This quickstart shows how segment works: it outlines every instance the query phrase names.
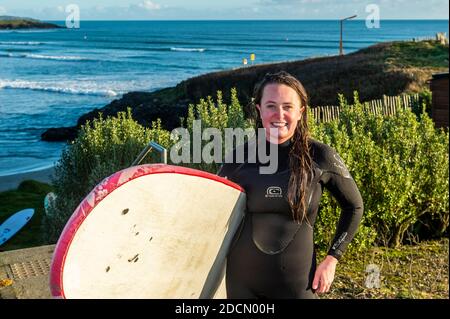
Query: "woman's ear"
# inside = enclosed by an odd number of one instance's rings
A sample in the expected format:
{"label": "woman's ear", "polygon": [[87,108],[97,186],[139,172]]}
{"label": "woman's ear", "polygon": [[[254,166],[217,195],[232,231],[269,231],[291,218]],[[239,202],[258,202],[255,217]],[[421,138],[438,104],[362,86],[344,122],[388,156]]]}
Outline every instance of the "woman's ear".
{"label": "woman's ear", "polygon": [[260,118],[261,118],[261,109],[260,104],[255,104],[256,107]]}
{"label": "woman's ear", "polygon": [[306,108],[305,106],[301,107],[300,110],[298,120],[301,120],[302,117],[304,112],[305,112]]}

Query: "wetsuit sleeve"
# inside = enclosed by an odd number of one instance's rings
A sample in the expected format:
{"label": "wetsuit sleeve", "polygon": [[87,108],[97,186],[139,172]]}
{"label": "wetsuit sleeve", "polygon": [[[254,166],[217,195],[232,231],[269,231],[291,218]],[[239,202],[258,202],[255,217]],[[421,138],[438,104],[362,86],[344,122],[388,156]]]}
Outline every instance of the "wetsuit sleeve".
{"label": "wetsuit sleeve", "polygon": [[233,175],[237,168],[237,165],[233,163],[225,163],[223,164],[222,164],[217,173],[218,176],[224,177],[230,180],[233,180]]}
{"label": "wetsuit sleeve", "polygon": [[326,175],[327,179],[324,185],[329,190],[340,206],[342,211],[339,220],[334,238],[327,254],[340,259],[349,244],[354,237],[356,233],[362,217],[363,211],[363,201],[357,186],[340,156],[335,151],[330,148],[328,152],[327,164],[328,168]]}
{"label": "wetsuit sleeve", "polygon": [[224,177],[234,182],[237,182],[235,178],[236,173],[242,165],[243,163],[239,162],[237,158],[237,152],[243,152],[244,154],[244,163],[247,158],[247,144],[244,144],[239,146],[231,151],[230,153],[226,154],[225,158],[225,162],[222,164],[217,173],[218,176]]}

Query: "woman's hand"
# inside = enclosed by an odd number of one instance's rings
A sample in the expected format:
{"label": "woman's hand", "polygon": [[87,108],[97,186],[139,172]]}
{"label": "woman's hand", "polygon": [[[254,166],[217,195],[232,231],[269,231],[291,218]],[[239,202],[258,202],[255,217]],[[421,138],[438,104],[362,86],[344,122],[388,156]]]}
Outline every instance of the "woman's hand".
{"label": "woman's hand", "polygon": [[317,293],[324,293],[328,292],[332,283],[334,279],[335,271],[338,261],[334,256],[328,255],[317,268],[315,274],[312,286],[313,290]]}

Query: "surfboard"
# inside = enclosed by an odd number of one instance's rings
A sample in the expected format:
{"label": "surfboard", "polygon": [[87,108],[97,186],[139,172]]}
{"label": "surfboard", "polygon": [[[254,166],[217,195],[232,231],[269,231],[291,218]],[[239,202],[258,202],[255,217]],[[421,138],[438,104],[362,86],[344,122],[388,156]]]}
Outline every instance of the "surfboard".
{"label": "surfboard", "polygon": [[110,176],[97,185],[76,209],[67,223],[56,245],[50,271],[50,290],[54,298],[226,298],[224,276],[226,256],[232,240],[244,216],[246,202],[244,189],[224,178],[198,170],[163,164],[146,164],[125,169]]}
{"label": "surfboard", "polygon": [[32,217],[34,213],[34,209],[24,209],[14,214],[4,221],[0,226],[0,245],[4,244],[4,243],[10,239],[20,230],[27,224]]}

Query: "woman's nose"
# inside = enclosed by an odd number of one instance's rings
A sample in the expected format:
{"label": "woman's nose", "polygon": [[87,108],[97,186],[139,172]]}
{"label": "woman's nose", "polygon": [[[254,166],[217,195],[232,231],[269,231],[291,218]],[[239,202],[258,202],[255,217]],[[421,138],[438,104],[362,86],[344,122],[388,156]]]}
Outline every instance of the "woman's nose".
{"label": "woman's nose", "polygon": [[274,111],[274,116],[277,118],[282,119],[284,116],[284,110],[282,106],[278,106]]}

